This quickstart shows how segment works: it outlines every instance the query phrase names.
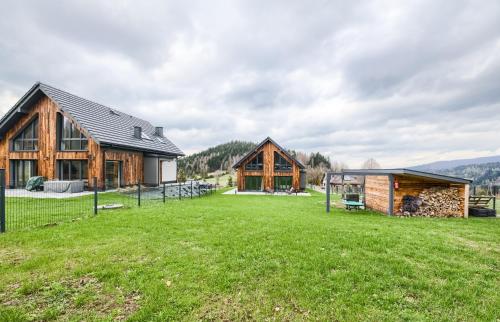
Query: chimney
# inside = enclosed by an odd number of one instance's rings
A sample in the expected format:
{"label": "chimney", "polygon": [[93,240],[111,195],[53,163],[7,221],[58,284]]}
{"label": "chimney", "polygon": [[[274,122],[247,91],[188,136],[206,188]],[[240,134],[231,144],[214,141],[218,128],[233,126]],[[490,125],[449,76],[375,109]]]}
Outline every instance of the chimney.
{"label": "chimney", "polygon": [[159,137],[163,137],[164,136],[163,127],[155,127],[155,135]]}
{"label": "chimney", "polygon": [[139,126],[134,126],[134,137],[140,139],[142,138],[142,128]]}

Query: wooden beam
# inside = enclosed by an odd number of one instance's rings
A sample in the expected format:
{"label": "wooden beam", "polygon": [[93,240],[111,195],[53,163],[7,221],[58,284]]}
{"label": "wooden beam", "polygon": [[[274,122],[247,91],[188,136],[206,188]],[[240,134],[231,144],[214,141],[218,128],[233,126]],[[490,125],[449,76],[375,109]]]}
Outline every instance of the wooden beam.
{"label": "wooden beam", "polygon": [[394,175],[390,174],[389,177],[389,206],[388,213],[391,217],[394,213]]}
{"label": "wooden beam", "polygon": [[470,185],[468,184],[466,184],[464,188],[464,218],[468,218],[469,212],[469,205],[470,189]]}

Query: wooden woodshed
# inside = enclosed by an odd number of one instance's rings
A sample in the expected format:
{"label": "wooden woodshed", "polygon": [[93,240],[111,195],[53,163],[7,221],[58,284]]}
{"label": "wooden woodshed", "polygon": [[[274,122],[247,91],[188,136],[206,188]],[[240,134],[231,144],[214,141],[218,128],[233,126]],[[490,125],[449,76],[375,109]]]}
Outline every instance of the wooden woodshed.
{"label": "wooden woodshed", "polygon": [[392,215],[443,217],[468,217],[469,188],[471,180],[406,169],[361,169],[343,171],[340,175],[352,175],[365,176],[363,201],[366,208],[375,210]]}

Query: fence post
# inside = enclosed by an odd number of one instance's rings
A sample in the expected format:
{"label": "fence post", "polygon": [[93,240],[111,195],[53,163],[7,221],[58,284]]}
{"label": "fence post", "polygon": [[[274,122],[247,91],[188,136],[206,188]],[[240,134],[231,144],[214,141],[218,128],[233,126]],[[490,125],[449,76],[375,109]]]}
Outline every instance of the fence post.
{"label": "fence post", "polygon": [[495,186],[493,186],[493,208],[496,212],[496,193],[497,187]]}
{"label": "fence post", "polygon": [[139,180],[138,185],[138,205],[140,208],[141,204],[141,184]]}
{"label": "fence post", "polygon": [[166,185],[167,184],[163,183],[163,203],[165,203],[166,199]]}
{"label": "fence post", "polygon": [[0,233],[4,233],[6,230],[6,225],[5,210],[6,206],[5,189],[5,169],[0,169]]}
{"label": "fence post", "polygon": [[179,200],[181,200],[181,182],[179,182],[179,186],[178,190],[179,194]]}
{"label": "fence post", "polygon": [[191,183],[190,196],[191,200],[193,197],[193,182],[191,179]]}
{"label": "fence post", "polygon": [[326,175],[326,186],[325,184],[326,192],[326,212],[329,213],[330,213],[330,197],[331,199],[330,192],[331,187],[330,183],[331,179],[331,175],[332,174],[328,173]]}
{"label": "fence post", "polygon": [[97,181],[97,177],[93,177],[94,195],[94,215],[97,215],[98,211],[98,192]]}
{"label": "fence post", "polygon": [[201,189],[200,184],[201,183],[197,182],[198,188],[198,197],[201,197]]}

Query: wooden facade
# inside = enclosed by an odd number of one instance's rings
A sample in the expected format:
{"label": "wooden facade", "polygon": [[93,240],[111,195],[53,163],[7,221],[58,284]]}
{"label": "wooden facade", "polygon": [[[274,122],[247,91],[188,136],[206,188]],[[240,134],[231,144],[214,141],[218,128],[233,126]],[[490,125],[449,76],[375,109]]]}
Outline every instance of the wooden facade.
{"label": "wooden facade", "polygon": [[365,179],[365,203],[368,208],[382,212],[387,213],[389,209],[389,180],[388,176],[367,176]]}
{"label": "wooden facade", "polygon": [[[239,191],[246,191],[246,181],[250,177],[261,177],[262,183],[260,190],[272,191],[279,190],[275,186],[275,177],[291,177],[291,187],[296,191],[302,190],[301,183],[301,170],[304,167],[272,140],[269,138],[260,143],[255,150],[248,154],[241,160],[237,164],[236,168],[237,172],[237,187]],[[246,165],[254,159],[254,158],[262,152],[263,160],[263,166],[262,170],[247,170]],[[277,154],[291,164],[291,169],[284,171],[275,170],[275,155]]]}
{"label": "wooden facade", "polygon": [[[391,186],[391,175],[368,175],[365,179],[365,203],[368,208],[389,214],[391,210],[391,188],[393,197],[392,204],[392,210],[394,214],[401,214],[401,209],[403,205],[403,196],[409,196],[418,197],[423,191],[433,188],[456,188],[460,196],[460,204],[462,217],[468,218],[469,184],[456,182],[409,175],[393,175],[393,183]],[[443,199],[442,203],[445,204],[447,201]]]}
{"label": "wooden facade", "polygon": [[[0,142],[0,168],[6,169],[6,180],[8,184],[12,181],[11,160],[36,160],[37,175],[42,176],[49,180],[59,179],[57,165],[60,160],[79,160],[86,161],[88,166],[88,186],[93,187],[93,177],[97,177],[97,184],[100,189],[105,189],[105,167],[106,161],[122,161],[122,168],[121,185],[127,185],[142,182],[144,178],[143,164],[144,152],[126,150],[108,149],[98,144],[92,137],[87,130],[78,126],[71,116],[60,110],[56,103],[46,96],[42,96],[20,120],[6,132]],[[56,129],[58,112],[70,119],[70,120],[78,130],[86,136],[88,140],[87,149],[80,151],[62,151],[58,149]],[[31,151],[13,151],[12,140],[36,117],[38,117],[38,149]]]}

